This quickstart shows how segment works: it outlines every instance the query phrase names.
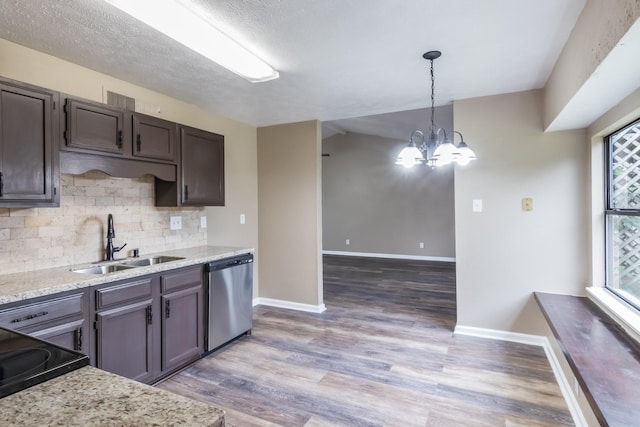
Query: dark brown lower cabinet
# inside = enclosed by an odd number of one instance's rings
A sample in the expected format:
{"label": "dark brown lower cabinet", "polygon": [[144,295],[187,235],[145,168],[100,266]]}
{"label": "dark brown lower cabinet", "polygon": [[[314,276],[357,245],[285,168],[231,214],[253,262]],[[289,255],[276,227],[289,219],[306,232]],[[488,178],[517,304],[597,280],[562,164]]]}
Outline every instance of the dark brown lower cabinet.
{"label": "dark brown lower cabinet", "polygon": [[158,276],[150,275],[99,286],[94,291],[95,327],[95,358],[97,367],[141,382],[151,382],[156,374],[153,359],[156,331],[159,327],[159,321],[155,307],[158,295]]}
{"label": "dark brown lower cabinet", "polygon": [[141,382],[151,383],[200,358],[204,350],[202,266],[197,265],[99,286],[94,291],[95,322],[95,358],[97,367]]}
{"label": "dark brown lower cabinet", "polygon": [[152,299],[147,299],[98,313],[96,321],[97,339],[97,367],[141,382],[150,382],[154,376],[153,367],[153,345],[152,334],[153,324]]}
{"label": "dark brown lower cabinet", "polygon": [[0,326],[11,329],[48,341],[66,348],[74,350],[90,355],[91,346],[90,342],[88,290],[81,290],[35,298],[30,300],[11,303],[0,307]]}
{"label": "dark brown lower cabinet", "polygon": [[88,324],[87,320],[83,318],[58,325],[37,330],[28,334],[32,336],[47,341],[65,348],[72,349],[89,355],[89,341]]}
{"label": "dark brown lower cabinet", "polygon": [[203,269],[202,264],[163,273],[160,279],[162,324],[161,337],[161,368],[163,376],[195,360],[199,359],[204,350],[204,332]]}
{"label": "dark brown lower cabinet", "polygon": [[204,336],[203,325],[202,301],[203,289],[201,285],[166,294],[161,297],[162,303],[162,372],[169,372],[199,358],[203,351],[203,340]]}
{"label": "dark brown lower cabinet", "polygon": [[204,351],[204,314],[203,265],[196,265],[144,276],[98,285],[78,291],[72,291],[0,305],[0,326],[15,330],[89,355],[92,365],[110,372],[145,383],[152,383],[199,359]]}

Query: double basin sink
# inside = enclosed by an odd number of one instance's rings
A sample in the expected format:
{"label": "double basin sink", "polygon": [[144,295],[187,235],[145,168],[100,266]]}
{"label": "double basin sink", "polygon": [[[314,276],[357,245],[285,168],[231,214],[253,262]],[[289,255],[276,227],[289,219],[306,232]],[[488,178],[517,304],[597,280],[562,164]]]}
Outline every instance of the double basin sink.
{"label": "double basin sink", "polygon": [[70,271],[84,274],[105,274],[140,267],[148,266],[185,259],[183,257],[165,256],[156,256],[156,257],[133,259],[128,259],[116,264],[102,265],[98,265],[85,268],[73,269]]}

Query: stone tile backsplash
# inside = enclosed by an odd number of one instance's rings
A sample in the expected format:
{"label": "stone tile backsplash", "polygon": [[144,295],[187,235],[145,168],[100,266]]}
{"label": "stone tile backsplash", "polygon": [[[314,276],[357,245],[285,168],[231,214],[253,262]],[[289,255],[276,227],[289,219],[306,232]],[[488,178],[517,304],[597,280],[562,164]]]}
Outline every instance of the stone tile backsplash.
{"label": "stone tile backsplash", "polygon": [[[114,246],[127,245],[122,251],[116,254],[116,258],[129,256],[132,249],[139,248],[141,254],[204,245],[208,242],[206,229],[200,229],[200,217],[205,215],[204,208],[167,208],[154,206],[154,177],[147,175],[138,179],[113,178],[101,172],[94,171],[81,175],[61,174],[61,203],[59,208],[0,209],[0,274],[4,274],[69,265],[88,263],[104,259],[104,249],[106,245],[106,232],[107,214],[113,214],[116,234]],[[169,217],[182,216],[182,230],[169,230]]]}

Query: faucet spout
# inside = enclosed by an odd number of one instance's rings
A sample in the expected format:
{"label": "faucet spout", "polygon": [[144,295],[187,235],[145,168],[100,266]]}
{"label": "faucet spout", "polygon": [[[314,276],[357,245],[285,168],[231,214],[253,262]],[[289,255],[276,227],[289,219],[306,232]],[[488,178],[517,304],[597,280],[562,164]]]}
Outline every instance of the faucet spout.
{"label": "faucet spout", "polygon": [[125,244],[119,247],[114,246],[112,240],[115,236],[115,232],[113,220],[113,215],[108,213],[107,228],[107,243],[105,253],[105,258],[108,262],[114,259],[114,254],[122,249],[127,245]]}
{"label": "faucet spout", "polygon": [[109,213],[108,215],[107,234],[107,239],[112,239],[116,237],[115,235],[115,231],[113,221],[113,215]]}

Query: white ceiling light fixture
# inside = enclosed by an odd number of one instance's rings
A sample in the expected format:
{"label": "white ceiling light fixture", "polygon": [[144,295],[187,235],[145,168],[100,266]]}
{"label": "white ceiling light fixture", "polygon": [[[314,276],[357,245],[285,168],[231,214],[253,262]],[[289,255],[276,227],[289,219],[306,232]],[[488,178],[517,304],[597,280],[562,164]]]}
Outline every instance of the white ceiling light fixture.
{"label": "white ceiling light fixture", "polygon": [[449,164],[454,163],[461,165],[466,165],[471,161],[476,159],[475,153],[469,148],[460,132],[453,130],[451,134],[460,136],[461,142],[456,146],[449,137],[444,129],[435,127],[435,83],[433,61],[442,55],[440,51],[430,51],[423,54],[423,58],[430,61],[431,85],[431,127],[429,136],[426,140],[423,132],[419,130],[413,131],[408,145],[402,149],[395,163],[404,167],[409,168],[415,165],[423,163],[432,168]]}
{"label": "white ceiling light fixture", "polygon": [[269,81],[279,77],[279,72],[270,66],[261,59],[217,29],[182,0],[105,0],[105,1],[202,55],[253,83]]}

